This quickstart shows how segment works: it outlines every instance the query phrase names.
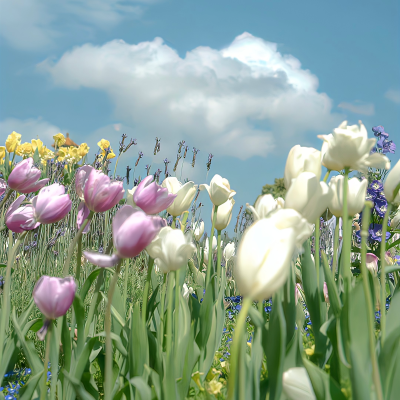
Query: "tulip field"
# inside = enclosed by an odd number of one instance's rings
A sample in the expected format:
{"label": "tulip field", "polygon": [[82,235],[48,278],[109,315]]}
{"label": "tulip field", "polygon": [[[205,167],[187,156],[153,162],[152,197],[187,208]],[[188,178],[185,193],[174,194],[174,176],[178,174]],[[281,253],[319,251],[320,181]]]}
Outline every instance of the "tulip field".
{"label": "tulip field", "polygon": [[[124,135],[115,154],[107,140],[99,140],[97,154],[85,143],[70,146],[62,133],[55,135],[52,150],[39,139],[22,143],[22,135],[13,131],[0,149],[0,399],[165,400],[204,399],[253,400],[346,400],[399,400],[400,391],[400,161],[395,158],[396,146],[382,126],[372,127],[370,136],[364,124],[348,125],[346,120],[330,134],[320,134],[321,150],[295,145],[288,154],[283,179],[286,192],[284,198],[266,194],[250,199],[237,218],[233,239],[225,231],[231,223],[237,187],[232,188],[228,180],[216,174],[207,182],[179,181],[175,173],[181,152],[189,150],[180,142],[173,176],[168,170],[168,159],[164,159],[165,169],[135,177],[135,171],[143,155],[140,151],[133,171],[128,167],[125,179],[116,175],[119,158],[137,143]],[[206,233],[198,202],[199,191],[206,191],[212,204],[211,231]],[[193,167],[198,149],[193,148]],[[160,150],[158,137],[154,154]],[[212,165],[210,154],[206,170]]]}

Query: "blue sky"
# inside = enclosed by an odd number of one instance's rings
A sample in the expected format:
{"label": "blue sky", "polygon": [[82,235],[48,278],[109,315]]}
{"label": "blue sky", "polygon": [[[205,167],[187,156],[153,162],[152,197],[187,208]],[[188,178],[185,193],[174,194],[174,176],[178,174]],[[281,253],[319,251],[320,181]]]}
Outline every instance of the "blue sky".
{"label": "blue sky", "polygon": [[[12,130],[22,133],[24,142],[39,137],[50,146],[52,134],[67,131],[76,142],[87,142],[93,151],[97,151],[96,144],[103,137],[109,139],[116,151],[121,133],[137,139],[138,144],[121,158],[119,171],[123,175],[126,165],[134,166],[138,151],[145,153],[135,175],[145,175],[145,164],[152,164],[152,173],[158,168],[164,170],[162,161],[166,156],[174,165],[179,140],[185,140],[189,150],[182,177],[194,180],[196,184],[207,183],[217,173],[229,179],[232,188],[237,192],[230,233],[233,228],[240,205],[253,202],[264,184],[273,183],[274,177],[282,177],[287,153],[293,145],[322,147],[317,135],[329,133],[346,118],[352,125],[361,119],[370,133],[373,125],[383,125],[393,140],[400,139],[400,6],[398,1],[292,1],[163,1],[77,0],[56,4],[48,0],[0,0],[0,138],[2,143]],[[207,205],[201,211],[208,227],[211,208],[206,194],[202,192],[200,200]],[[154,158],[153,151],[156,136],[161,137],[161,152]],[[206,183],[206,165],[209,152],[215,155]],[[195,169],[190,167],[193,146],[199,149]]]}

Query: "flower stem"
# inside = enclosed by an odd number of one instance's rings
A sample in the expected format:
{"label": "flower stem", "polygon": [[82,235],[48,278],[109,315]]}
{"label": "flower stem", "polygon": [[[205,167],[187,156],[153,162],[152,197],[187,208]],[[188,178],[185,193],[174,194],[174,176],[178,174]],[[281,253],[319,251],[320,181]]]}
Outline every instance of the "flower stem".
{"label": "flower stem", "polygon": [[104,280],[104,271],[102,268],[97,278],[96,284],[93,295],[89,310],[89,312],[85,327],[84,337],[86,337],[89,335],[89,331],[97,304],[98,296],[99,296],[99,292]]}
{"label": "flower stem", "polygon": [[343,276],[344,280],[345,294],[350,290],[351,282],[351,269],[350,271],[351,263],[351,232],[349,228],[348,207],[348,182],[349,168],[345,168],[345,172],[343,186],[343,218],[343,247],[341,261],[341,272]]}
{"label": "flower stem", "polygon": [[320,263],[320,218],[318,217],[315,223],[315,250],[314,254],[315,260],[315,265],[317,281],[317,287],[319,291],[320,283],[319,277]]}
{"label": "flower stem", "polygon": [[166,346],[167,360],[169,360],[170,352],[171,354],[172,340],[172,326],[173,322],[172,320],[172,316],[173,308],[172,310],[173,294],[174,276],[174,272],[170,271],[168,275],[168,279],[167,308],[167,331]]}
{"label": "flower stem", "polygon": [[45,400],[47,396],[47,374],[46,372],[48,368],[48,364],[50,355],[50,350],[51,338],[53,327],[53,322],[51,319],[46,334],[46,343],[45,356],[44,363],[43,380],[41,392],[40,400]]}
{"label": "flower stem", "polygon": [[175,354],[177,354],[178,350],[178,346],[179,318],[180,298],[180,296],[181,292],[179,284],[180,284],[180,270],[176,270],[178,271],[175,271],[175,330],[174,334],[175,344],[174,342],[175,350],[174,348]]}
{"label": "flower stem", "polygon": [[208,264],[206,276],[206,280],[205,284],[207,290],[207,287],[209,283],[210,278],[211,268],[213,261],[212,252],[213,254],[212,247],[212,243],[214,235],[215,224],[216,222],[217,212],[218,206],[214,206],[214,213],[212,223],[211,234],[209,238],[209,245]]}
{"label": "flower stem", "polygon": [[328,169],[324,177],[323,181],[326,182],[327,182],[328,179],[330,174],[331,170]]}
{"label": "flower stem", "polygon": [[[124,307],[125,313],[127,309],[126,300],[127,302],[127,290],[128,286],[129,270],[129,259],[125,259],[125,263],[124,278],[124,289],[123,293]],[[134,269],[135,268],[136,262],[134,265]]]}
{"label": "flower stem", "polygon": [[[378,400],[383,400],[383,395],[381,382],[375,347],[376,347],[375,340],[374,318],[373,320],[374,313],[371,294],[369,284],[369,273],[366,266],[366,242],[368,235],[369,220],[372,203],[366,202],[363,214],[361,236],[362,240],[361,247],[361,269],[363,285],[367,308],[368,324],[368,330],[370,353],[373,372],[373,379]],[[381,335],[381,343],[383,337]]]}
{"label": "flower stem", "polygon": [[385,258],[386,248],[386,235],[389,215],[391,210],[391,205],[389,202],[384,218],[382,225],[382,233],[380,251],[380,255],[381,271],[380,275],[381,287],[380,305],[381,317],[380,325],[381,329],[381,346],[383,347],[385,341],[386,327],[386,281],[385,266],[386,262]]}
{"label": "flower stem", "polygon": [[106,344],[105,367],[104,399],[111,399],[111,395],[113,387],[113,373],[112,369],[113,353],[112,349],[111,328],[111,311],[112,301],[120,270],[122,262],[122,259],[117,265],[116,270],[111,280],[110,285],[108,292],[108,298],[107,305],[105,313],[105,322]]}
{"label": "flower stem", "polygon": [[333,280],[335,280],[335,276],[336,272],[338,251],[339,233],[339,217],[336,217],[336,223],[334,235],[334,246],[333,253],[332,272]]}
{"label": "flower stem", "polygon": [[146,323],[146,311],[147,307],[148,295],[151,277],[151,275],[154,263],[154,259],[151,257],[149,257],[147,276],[143,293],[142,308],[142,321],[144,326]]}
{"label": "flower stem", "polygon": [[249,309],[251,306],[252,302],[251,298],[244,298],[242,308],[239,313],[235,330],[232,344],[232,348],[230,370],[229,378],[228,383],[228,393],[227,400],[233,400],[235,392],[235,386],[237,378],[237,374],[239,358],[239,354],[240,350],[244,327],[248,313]]}
{"label": "flower stem", "polygon": [[221,230],[217,230],[217,285],[219,285],[221,276],[221,257],[222,253],[221,248]]}

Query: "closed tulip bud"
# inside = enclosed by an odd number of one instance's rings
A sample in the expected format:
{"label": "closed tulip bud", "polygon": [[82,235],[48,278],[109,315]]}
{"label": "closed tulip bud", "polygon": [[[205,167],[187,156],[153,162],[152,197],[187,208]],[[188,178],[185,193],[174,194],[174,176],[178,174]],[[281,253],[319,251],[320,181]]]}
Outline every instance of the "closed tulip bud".
{"label": "closed tulip bud", "polygon": [[32,203],[34,210],[34,220],[43,224],[49,224],[57,222],[63,219],[69,212],[72,206],[72,202],[68,194],[65,194],[65,186],[55,183],[47,187],[42,188],[39,192],[39,194],[32,199]]}
{"label": "closed tulip bud", "polygon": [[85,186],[90,174],[94,169],[91,165],[85,165],[78,169],[78,170],[75,176],[75,189],[76,193],[81,200],[84,201],[84,192]]}
{"label": "closed tulip bud", "polygon": [[41,175],[41,171],[37,168],[33,166],[33,158],[27,158],[16,165],[9,176],[8,181],[8,186],[12,189],[21,193],[29,193],[38,191],[42,188],[49,182],[48,178],[39,181]]}
{"label": "closed tulip bud", "polygon": [[374,275],[376,275],[378,271],[378,263],[379,259],[375,254],[371,253],[367,253],[366,256],[366,266],[369,271]]}
{"label": "closed tulip bud", "polygon": [[2,196],[5,192],[7,187],[7,183],[2,179],[0,177],[0,196]]}
{"label": "closed tulip bud", "polygon": [[316,400],[316,398],[310,379],[306,370],[304,367],[295,367],[289,369],[283,373],[282,378],[282,388],[284,393],[288,398],[290,400]]}
{"label": "closed tulip bud", "polygon": [[168,208],[174,201],[177,196],[176,194],[169,194],[168,189],[160,186],[153,180],[153,176],[149,175],[141,181],[137,187],[137,189],[133,195],[133,200],[137,206],[141,208],[145,212],[152,215],[157,214],[162,211]]}
{"label": "closed tulip bud", "polygon": [[284,177],[284,183],[287,190],[291,186],[292,180],[298,177],[300,173],[305,172],[311,172],[315,174],[318,180],[320,180],[321,174],[321,152],[313,148],[305,147],[299,145],[295,145],[290,151],[286,163]]}
{"label": "closed tulip bud", "polygon": [[293,228],[278,229],[270,218],[259,219],[246,230],[238,248],[238,252],[234,269],[235,280],[241,295],[260,301],[269,298],[283,286],[289,276],[290,264],[295,248],[296,233]]}
{"label": "closed tulip bud", "polygon": [[388,202],[400,203],[400,159],[396,164],[390,171],[386,178],[384,185],[384,193]]}
{"label": "closed tulip bud", "polygon": [[84,190],[84,199],[87,206],[92,212],[103,212],[109,210],[119,203],[124,194],[123,183],[115,180],[111,180],[108,176],[101,172],[96,170],[92,170],[86,182]]}
{"label": "closed tulip bud", "polygon": [[[226,228],[229,224],[231,220],[232,216],[232,212],[233,206],[236,202],[232,199],[230,199],[218,207],[217,212],[217,214],[215,224],[215,229],[218,230],[222,230]],[[211,214],[211,223],[213,222],[213,218],[215,209],[214,205]]]}
{"label": "closed tulip bud", "polygon": [[[353,216],[357,213],[362,211],[365,202],[368,180],[360,181],[355,177],[348,180],[348,191],[347,196],[348,216]],[[337,217],[343,217],[343,202],[344,180],[344,176],[340,175],[331,178],[329,185],[332,191],[332,196],[329,204],[329,208],[333,215]]]}
{"label": "closed tulip bud", "polygon": [[348,126],[345,120],[338,128],[334,129],[334,132],[328,135],[318,135],[324,141],[322,147],[322,163],[327,169],[332,170],[340,171],[346,168],[353,170],[358,170],[362,172],[367,172],[369,167],[375,168],[390,169],[390,161],[387,157],[380,153],[374,153],[370,154],[371,150],[375,146],[376,139],[368,139],[367,131],[364,125],[359,121],[360,125]]}
{"label": "closed tulip bud", "polygon": [[293,181],[286,195],[285,204],[285,208],[290,208],[299,212],[308,222],[313,223],[327,208],[333,194],[331,190],[325,182],[320,182],[316,175],[310,172],[303,172]]}
{"label": "closed tulip bud", "polygon": [[226,264],[235,254],[235,246],[234,242],[229,242],[225,247],[223,251],[223,256],[225,260]]}
{"label": "closed tulip bud", "polygon": [[194,224],[193,229],[194,235],[196,240],[199,241],[204,232],[204,221],[196,221]]}
{"label": "closed tulip bud", "polygon": [[25,195],[21,195],[11,204],[6,213],[5,220],[6,226],[13,232],[18,233],[22,233],[23,231],[35,229],[41,223],[33,223],[34,219],[34,210],[32,205],[30,204],[20,207],[20,206],[25,199]]}
{"label": "closed tulip bud", "polygon": [[255,207],[251,206],[246,202],[246,207],[251,211],[253,215],[254,221],[267,217],[269,213],[277,209],[282,208],[282,203],[284,207],[284,201],[281,197],[278,203],[271,194],[266,194],[258,197],[255,204]]}
{"label": "closed tulip bud", "polygon": [[200,185],[200,190],[206,189],[214,206],[219,206],[226,202],[227,200],[232,198],[236,193],[236,192],[230,189],[230,185],[228,180],[224,178],[217,174],[211,179],[210,185],[204,184]]}
{"label": "closed tulip bud", "polygon": [[167,212],[171,215],[176,217],[181,215],[183,212],[188,210],[193,200],[196,193],[196,187],[192,181],[187,182],[183,185],[179,182],[177,178],[173,177],[168,177],[162,182],[162,187],[167,188],[169,193],[176,195],[172,205],[167,208]]}
{"label": "closed tulip bud", "polygon": [[150,216],[138,208],[134,208],[128,205],[123,205],[115,215],[112,223],[113,237],[113,242],[116,252],[111,256],[104,254],[86,251],[84,253],[85,257],[93,264],[103,267],[110,267],[116,265],[122,258],[131,258],[136,256],[149,245],[155,239],[161,228],[165,226],[166,222],[162,218]]}
{"label": "closed tulip bud", "polygon": [[190,242],[189,235],[185,236],[181,230],[172,228],[168,226],[161,229],[156,240],[152,244],[149,253],[153,258],[157,259],[157,265],[162,273],[166,273],[177,270],[186,265],[189,259],[197,248]]}

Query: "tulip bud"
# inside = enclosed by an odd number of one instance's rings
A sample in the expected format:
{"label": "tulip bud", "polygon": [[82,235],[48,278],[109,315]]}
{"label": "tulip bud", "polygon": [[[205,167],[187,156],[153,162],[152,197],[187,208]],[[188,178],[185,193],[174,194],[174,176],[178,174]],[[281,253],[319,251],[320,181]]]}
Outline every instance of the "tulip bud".
{"label": "tulip bud", "polygon": [[[232,216],[232,212],[233,206],[236,202],[232,199],[228,199],[227,201],[218,207],[216,219],[215,224],[215,229],[218,230],[222,230],[226,228],[229,224],[231,220]],[[213,218],[215,209],[214,205],[211,214],[211,223],[213,222]]]}
{"label": "tulip bud", "polygon": [[21,195],[11,204],[6,213],[5,220],[6,226],[13,232],[18,233],[22,233],[23,231],[36,229],[35,228],[41,224],[39,223],[33,223],[34,219],[34,210],[31,204],[19,207],[25,199],[25,195]]}
{"label": "tulip bud", "polygon": [[199,241],[204,232],[204,221],[196,221],[194,224],[193,228],[194,234],[196,240]]}
{"label": "tulip bud", "polygon": [[262,218],[266,218],[270,212],[280,208],[283,208],[284,204],[284,200],[280,197],[279,204],[270,193],[265,195],[259,196],[255,203],[255,207],[251,206],[246,202],[246,206],[252,213],[255,221]]}
{"label": "tulip bud", "polygon": [[[348,180],[348,191],[347,196],[348,216],[353,216],[357,213],[362,211],[365,202],[367,186],[368,186],[368,180],[360,181],[355,177]],[[339,175],[331,178],[329,185],[332,191],[332,196],[329,204],[329,208],[333,215],[337,217],[343,217],[343,203],[344,181],[344,176]]]}
{"label": "tulip bud", "polygon": [[172,205],[167,208],[168,213],[175,217],[180,216],[183,212],[188,210],[193,200],[196,193],[196,187],[192,181],[187,182],[183,185],[179,182],[177,178],[173,177],[169,177],[163,180],[162,187],[167,188],[169,193],[176,195]]}
{"label": "tulip bud", "polygon": [[234,242],[229,242],[225,247],[223,251],[223,256],[225,260],[226,264],[235,254],[235,246]]}
{"label": "tulip bud", "polygon": [[388,202],[400,203],[400,159],[396,164],[390,171],[386,178],[384,185],[384,193]]}
{"label": "tulip bud", "polygon": [[304,367],[295,367],[290,369],[283,373],[282,378],[282,388],[284,393],[288,398],[290,400],[316,400],[316,398],[310,379],[306,370]]}
{"label": "tulip bud", "polygon": [[320,180],[321,174],[321,152],[313,148],[306,147],[302,147],[299,145],[295,145],[290,151],[286,162],[284,178],[285,186],[287,191],[291,185],[292,180],[298,177],[300,173],[305,172],[311,172],[315,174],[318,180]]}
{"label": "tulip bud", "polygon": [[8,186],[13,190],[17,191],[21,193],[29,193],[38,191],[42,188],[49,182],[48,178],[38,181],[41,175],[41,171],[37,168],[33,166],[33,158],[27,158],[17,164],[10,174],[8,180]]}
{"label": "tulip bud", "polygon": [[232,198],[236,193],[236,192],[230,189],[230,185],[227,179],[221,177],[221,176],[217,174],[211,179],[210,185],[204,184],[200,185],[200,190],[206,189],[209,195],[212,202],[215,206],[219,206],[226,202],[227,200]]}
{"label": "tulip bud", "polygon": [[366,256],[366,266],[369,271],[374,275],[376,275],[378,271],[378,261],[379,259],[375,254],[371,253],[367,253]]}

